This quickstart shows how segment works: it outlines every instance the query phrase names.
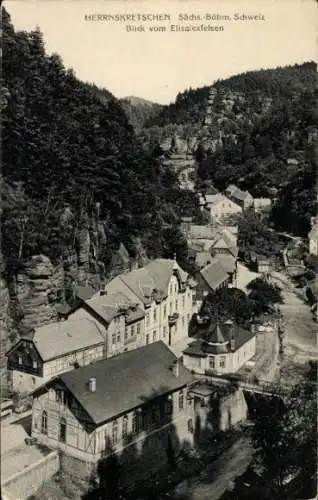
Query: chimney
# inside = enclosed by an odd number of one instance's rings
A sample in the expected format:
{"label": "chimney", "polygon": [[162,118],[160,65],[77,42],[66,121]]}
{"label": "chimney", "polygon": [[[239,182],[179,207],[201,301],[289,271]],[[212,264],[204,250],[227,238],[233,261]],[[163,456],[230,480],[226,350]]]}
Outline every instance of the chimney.
{"label": "chimney", "polygon": [[100,296],[104,296],[107,295],[107,291],[105,289],[101,289],[100,292]]}
{"label": "chimney", "polygon": [[234,336],[230,338],[230,348],[231,352],[234,352],[235,350],[235,340]]}
{"label": "chimney", "polygon": [[89,390],[94,393],[95,391],[96,393],[96,379],[95,377],[91,377],[89,380]]}
{"label": "chimney", "polygon": [[179,377],[180,367],[180,362],[178,358],[174,363],[172,369],[173,375],[178,378]]}

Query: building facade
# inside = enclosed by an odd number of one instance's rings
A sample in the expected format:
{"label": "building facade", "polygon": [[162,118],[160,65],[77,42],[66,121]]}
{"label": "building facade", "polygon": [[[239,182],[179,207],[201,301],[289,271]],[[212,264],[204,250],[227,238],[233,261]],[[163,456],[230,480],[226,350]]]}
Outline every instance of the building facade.
{"label": "building facade", "polygon": [[61,375],[35,390],[34,395],[32,415],[32,437],[36,437],[38,442],[54,449],[58,449],[70,456],[95,463],[101,458],[114,453],[122,454],[126,448],[136,445],[137,449],[141,449],[146,439],[149,443],[165,430],[167,435],[173,430],[180,443],[185,442],[191,445],[193,441],[193,405],[188,393],[194,378],[164,343],[160,341],[137,350],[131,351],[110,359],[97,362],[90,365]]}
{"label": "building facade", "polygon": [[206,199],[205,208],[208,212],[212,223],[216,223],[225,222],[233,217],[237,216],[241,214],[243,210],[241,206],[223,194],[219,193],[215,195],[206,195],[205,198]]}
{"label": "building facade", "polygon": [[236,372],[249,360],[255,355],[256,349],[256,334],[250,330],[244,329],[230,321],[220,325],[213,325],[208,331],[204,338],[194,342],[183,352],[183,363],[188,369],[200,374],[211,373],[217,375],[227,374]]}

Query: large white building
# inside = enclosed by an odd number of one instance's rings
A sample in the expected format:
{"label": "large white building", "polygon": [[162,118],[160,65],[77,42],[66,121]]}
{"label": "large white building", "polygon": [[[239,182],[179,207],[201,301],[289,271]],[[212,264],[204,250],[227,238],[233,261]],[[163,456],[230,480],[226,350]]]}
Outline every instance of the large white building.
{"label": "large white building", "polygon": [[218,194],[206,195],[204,196],[205,202],[204,207],[208,212],[212,223],[222,222],[226,222],[230,218],[241,214],[243,210],[241,206],[230,199],[222,193],[216,193]]}

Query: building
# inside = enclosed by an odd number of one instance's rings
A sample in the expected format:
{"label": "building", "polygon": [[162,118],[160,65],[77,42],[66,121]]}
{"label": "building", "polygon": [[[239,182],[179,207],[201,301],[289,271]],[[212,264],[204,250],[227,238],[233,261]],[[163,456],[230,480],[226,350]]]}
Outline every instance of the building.
{"label": "building", "polygon": [[189,370],[193,370],[197,373],[202,373],[211,372],[216,375],[219,375],[237,372],[243,365],[255,355],[256,349],[256,336],[255,332],[243,328],[228,320],[226,323],[213,325],[208,328],[204,338],[196,341],[189,345],[183,353],[183,363]]}
{"label": "building", "polygon": [[[152,344],[107,360],[98,361],[88,366],[59,375],[44,385],[36,389],[33,394],[32,423],[32,435],[38,442],[51,448],[60,450],[69,456],[96,463],[102,457],[115,453],[122,455],[126,449],[135,445],[140,450],[147,439],[147,448],[151,451],[156,438],[169,453],[169,436],[176,435],[180,443],[193,443],[193,403],[188,397],[189,388],[195,379],[163,342],[159,341]],[[132,456],[132,460],[138,460],[137,451]],[[162,457],[158,456],[157,461]]]}
{"label": "building", "polygon": [[192,224],[187,227],[184,233],[187,238],[188,244],[190,248],[198,248],[198,251],[207,251],[213,256],[221,254],[228,254],[233,256],[236,258],[238,254],[237,239],[237,233],[235,233],[235,226],[232,228],[223,227],[222,225],[204,226],[206,225],[196,225]]}
{"label": "building", "polygon": [[255,212],[258,213],[262,214],[263,213],[269,212],[271,209],[272,204],[271,199],[267,198],[254,198],[253,204]]}
{"label": "building", "polygon": [[315,224],[314,224],[311,230],[308,235],[309,243],[309,250],[310,254],[315,255],[313,256],[318,256],[318,223],[317,223]]}
{"label": "building", "polygon": [[242,207],[236,202],[235,202],[223,194],[219,193],[215,195],[205,195],[205,208],[209,215],[210,219],[212,223],[222,222],[226,221],[234,216],[239,216],[242,212]]}
{"label": "building", "polygon": [[[131,303],[144,313],[144,318],[138,334],[136,333],[137,325],[125,325],[122,321],[120,330],[118,323],[118,335],[111,334],[112,338],[107,357],[123,352],[127,346],[129,338],[134,339],[136,343],[131,348],[161,340],[170,345],[175,343],[188,336],[188,326],[194,313],[200,308],[200,301],[196,300],[196,283],[188,273],[184,272],[174,259],[156,259],[144,267],[119,275],[109,282],[102,291],[98,293],[85,303],[74,314],[81,318],[81,310],[88,308],[97,312],[102,306],[108,295],[111,299],[117,294],[125,298],[128,304]],[[108,347],[110,344],[110,339],[108,339]]]}
{"label": "building", "polygon": [[13,390],[19,392],[29,392],[46,381],[57,375],[75,367],[88,364],[97,359],[105,357],[106,344],[105,333],[102,326],[88,315],[86,318],[58,322],[39,327],[31,334],[20,339],[7,353],[8,377]]}
{"label": "building", "polygon": [[211,263],[196,273],[196,280],[199,282],[201,289],[207,293],[214,292],[219,289],[227,287],[231,280],[229,274],[223,267],[220,262],[217,258],[211,258]]}
{"label": "building", "polygon": [[271,269],[271,264],[269,259],[263,256],[259,255],[258,254],[256,258],[257,268],[257,272],[264,274],[266,274],[270,273]]}
{"label": "building", "polygon": [[78,287],[76,300],[72,308],[65,308],[59,312],[60,321],[37,328],[33,334],[22,338],[7,353],[9,376],[13,389],[20,392],[29,391],[58,374],[101,358],[109,358],[160,340],[171,346],[188,336],[188,327],[194,313],[199,310],[201,303],[196,296],[196,282],[180,268],[175,260],[157,259],[146,266],[118,276],[111,280],[103,289],[91,296],[92,288]]}
{"label": "building", "polygon": [[254,201],[252,195],[247,191],[243,191],[237,187],[238,186],[232,184],[228,186],[225,192],[225,193],[231,200],[237,204],[242,207],[243,210],[247,210],[247,209],[252,207]]}

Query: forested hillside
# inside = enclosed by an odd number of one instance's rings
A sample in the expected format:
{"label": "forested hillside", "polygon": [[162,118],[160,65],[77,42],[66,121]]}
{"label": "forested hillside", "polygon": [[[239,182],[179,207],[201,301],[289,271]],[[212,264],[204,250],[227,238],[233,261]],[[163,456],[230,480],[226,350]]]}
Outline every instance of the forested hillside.
{"label": "forested hillside", "polygon": [[[198,171],[198,182],[199,186],[206,180],[211,180],[218,189],[222,190],[230,183],[238,184],[242,189],[247,189],[255,196],[275,197],[279,203],[273,214],[273,221],[276,227],[304,235],[308,232],[310,216],[316,214],[316,178],[315,143],[317,139],[316,76],[316,66],[313,62],[304,64],[270,70],[263,70],[241,74],[225,80],[216,82],[213,87],[187,91],[178,95],[176,103],[165,108],[147,123],[148,127],[144,131],[144,140],[154,144],[157,136],[159,141],[175,133],[185,138],[196,138],[196,156],[200,165]],[[211,88],[215,89],[213,97],[208,95]],[[287,214],[294,214],[293,223]]]}
{"label": "forested hillside", "polygon": [[139,132],[149,120],[159,114],[163,107],[162,105],[155,103],[151,102],[147,100],[136,97],[127,97],[119,100],[128,118],[130,123],[134,128],[135,132]]}
{"label": "forested hillside", "polygon": [[[180,217],[184,212],[184,199],[175,175],[161,165],[157,158],[145,153],[119,102],[106,90],[78,80],[72,70],[66,70],[60,57],[56,54],[48,56],[45,52],[42,34],[38,29],[29,33],[15,31],[7,12],[3,10],[3,42],[4,50],[2,87],[1,91],[3,156],[2,197],[2,272],[9,290],[9,315],[22,318],[25,301],[33,297],[35,287],[27,280],[40,279],[37,283],[39,299],[28,308],[35,311],[39,304],[49,311],[51,296],[69,297],[75,285],[92,280],[98,283],[110,274],[114,254],[122,242],[136,263],[141,259],[159,256],[171,257],[176,252],[180,258],[185,252],[185,242],[178,228]],[[198,209],[197,199],[192,197],[191,201],[194,212]],[[45,288],[49,281],[54,295]],[[48,312],[48,320],[55,315]]]}

